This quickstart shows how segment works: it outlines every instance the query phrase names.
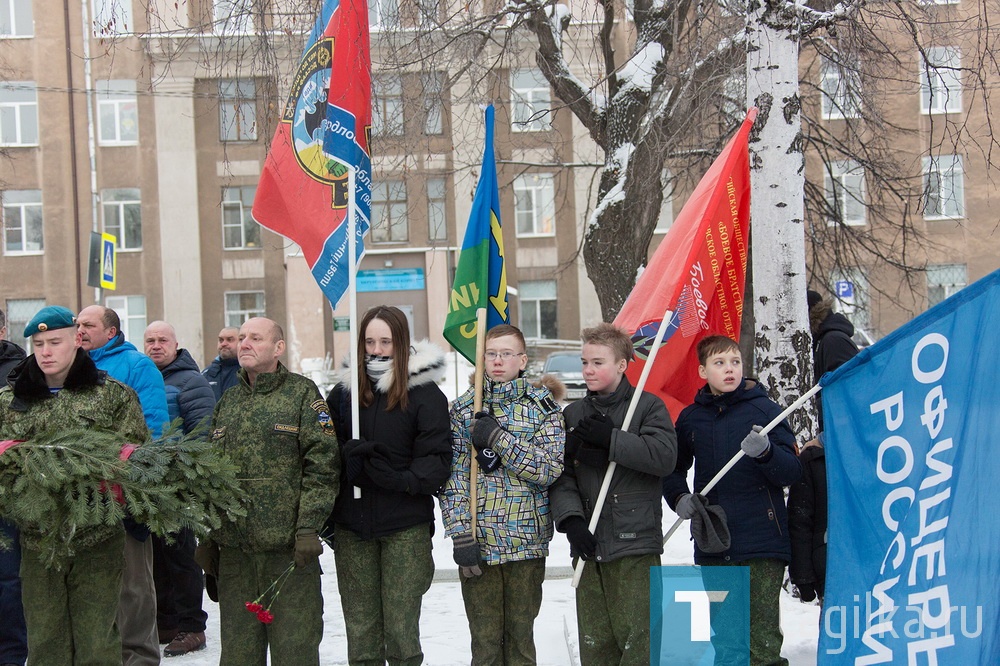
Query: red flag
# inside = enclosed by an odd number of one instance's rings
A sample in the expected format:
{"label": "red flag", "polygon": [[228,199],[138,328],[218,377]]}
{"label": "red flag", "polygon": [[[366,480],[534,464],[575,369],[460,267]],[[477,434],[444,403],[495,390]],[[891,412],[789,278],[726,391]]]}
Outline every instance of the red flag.
{"label": "red flag", "polygon": [[739,130],[708,170],[691,195],[640,277],[614,323],[632,334],[636,360],[629,365],[627,375],[634,385],[638,382],[664,313],[673,312],[644,389],[661,397],[674,417],[686,406],[692,403],[696,392],[704,383],[698,374],[694,349],[699,340],[711,334],[722,334],[739,341],[749,234],[750,187],[748,136],[758,110],[751,109]]}
{"label": "red flag", "polygon": [[[364,251],[361,238],[369,226],[371,185],[369,142],[371,120],[369,36],[366,7],[358,0],[325,0],[293,80],[290,93],[260,177],[252,213],[258,223],[298,243],[315,279],[334,307],[347,289],[351,264],[347,256],[347,216],[350,196],[355,198],[358,242],[356,262]],[[355,192],[349,192],[347,166],[355,170]]]}

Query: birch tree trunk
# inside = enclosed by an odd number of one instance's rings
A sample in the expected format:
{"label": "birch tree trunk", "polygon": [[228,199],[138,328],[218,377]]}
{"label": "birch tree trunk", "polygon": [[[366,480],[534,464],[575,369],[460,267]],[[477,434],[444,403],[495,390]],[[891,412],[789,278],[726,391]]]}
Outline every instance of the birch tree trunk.
{"label": "birch tree trunk", "polygon": [[[806,298],[807,282],[805,259],[804,212],[804,169],[798,87],[799,41],[799,22],[792,13],[777,11],[784,6],[769,0],[751,0],[748,7],[747,95],[749,103],[760,110],[750,141],[751,163],[751,232],[755,371],[771,397],[784,407],[813,386],[812,357]],[[811,408],[790,416],[791,427],[800,439],[812,435],[815,410]]]}

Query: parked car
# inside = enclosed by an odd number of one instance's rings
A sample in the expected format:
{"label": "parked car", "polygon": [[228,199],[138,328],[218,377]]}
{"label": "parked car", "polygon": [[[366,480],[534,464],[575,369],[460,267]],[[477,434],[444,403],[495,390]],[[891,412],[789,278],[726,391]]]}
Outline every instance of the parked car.
{"label": "parked car", "polygon": [[579,350],[575,352],[554,352],[548,356],[543,366],[542,373],[551,375],[560,380],[566,386],[566,400],[574,400],[582,398],[586,395],[587,387],[582,375],[582,363]]}

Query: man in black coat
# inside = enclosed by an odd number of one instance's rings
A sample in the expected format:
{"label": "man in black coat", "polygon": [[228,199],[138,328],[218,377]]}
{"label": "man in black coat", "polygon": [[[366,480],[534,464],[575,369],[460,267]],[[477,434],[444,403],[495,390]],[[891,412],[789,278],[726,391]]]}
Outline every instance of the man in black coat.
{"label": "man in black coat", "polygon": [[[4,618],[0,625],[0,664],[24,665],[27,655],[27,635],[21,600],[21,585],[19,576],[20,562],[20,550],[18,532],[12,524],[0,519],[0,531],[12,546],[10,550],[0,550],[0,618]],[[21,347],[7,340],[6,314],[0,308],[0,387],[7,385],[7,377],[14,368],[26,358],[26,353]]]}
{"label": "man in black coat", "polygon": [[[192,530],[186,529],[174,535],[175,543],[168,543],[161,537],[153,536],[153,569],[157,600],[157,625],[160,643],[168,643],[163,653],[167,656],[178,656],[203,649],[206,644],[205,632],[207,616],[202,607],[204,581],[201,568],[195,561],[196,538]],[[157,320],[148,326],[144,334],[144,350],[161,372],[165,383],[168,411],[171,421],[181,418],[183,433],[188,434],[200,426],[208,427],[216,402],[212,388],[187,350],[179,348],[175,330],[169,323]]]}
{"label": "man in black coat", "polygon": [[240,367],[237,356],[239,341],[239,328],[225,327],[218,333],[218,355],[202,373],[208,381],[218,401],[226,390],[238,383],[238,372]]}

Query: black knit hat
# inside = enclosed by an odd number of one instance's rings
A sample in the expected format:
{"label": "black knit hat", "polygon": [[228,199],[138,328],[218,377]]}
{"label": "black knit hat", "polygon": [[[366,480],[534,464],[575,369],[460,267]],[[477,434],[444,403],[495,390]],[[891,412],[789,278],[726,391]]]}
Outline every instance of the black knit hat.
{"label": "black knit hat", "polygon": [[813,290],[807,290],[807,298],[808,308],[811,309],[822,301],[822,296],[817,292]]}

